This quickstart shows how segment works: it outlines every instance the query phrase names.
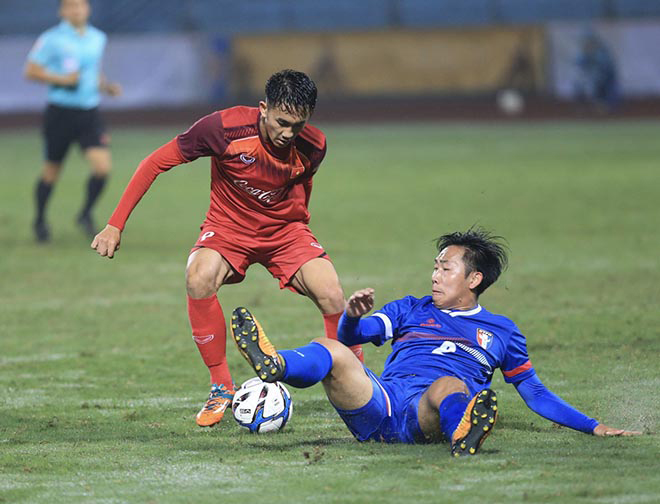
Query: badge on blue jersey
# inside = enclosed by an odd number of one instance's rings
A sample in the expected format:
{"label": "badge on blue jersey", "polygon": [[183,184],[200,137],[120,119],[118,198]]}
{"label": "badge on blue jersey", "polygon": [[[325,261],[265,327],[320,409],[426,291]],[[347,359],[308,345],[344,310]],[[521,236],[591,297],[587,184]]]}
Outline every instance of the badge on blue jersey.
{"label": "badge on blue jersey", "polygon": [[490,332],[483,329],[477,328],[477,342],[482,348],[487,350],[491,346],[493,339],[493,334]]}

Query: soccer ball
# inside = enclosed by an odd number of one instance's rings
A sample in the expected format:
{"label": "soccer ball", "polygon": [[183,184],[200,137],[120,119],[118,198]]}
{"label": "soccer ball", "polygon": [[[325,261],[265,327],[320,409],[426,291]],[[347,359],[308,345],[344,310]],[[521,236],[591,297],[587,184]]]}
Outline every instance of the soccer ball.
{"label": "soccer ball", "polygon": [[281,382],[269,383],[263,382],[260,378],[256,377],[243,383],[235,393],[232,405],[232,412],[238,424],[248,429],[253,433],[275,432],[283,428],[291,417],[293,407],[290,394],[286,387]]}
{"label": "soccer ball", "polygon": [[497,105],[501,112],[507,115],[518,115],[522,113],[525,106],[524,99],[521,93],[514,89],[505,89],[498,92],[496,98]]}

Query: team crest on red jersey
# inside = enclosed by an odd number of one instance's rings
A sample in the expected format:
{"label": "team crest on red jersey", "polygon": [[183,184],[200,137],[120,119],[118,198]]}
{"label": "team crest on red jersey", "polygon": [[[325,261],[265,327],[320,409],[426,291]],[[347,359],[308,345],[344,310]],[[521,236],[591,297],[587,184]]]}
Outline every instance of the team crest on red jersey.
{"label": "team crest on red jersey", "polygon": [[255,162],[256,160],[256,158],[252,156],[250,156],[244,153],[240,154],[240,159],[244,164],[249,165]]}
{"label": "team crest on red jersey", "polygon": [[494,337],[492,333],[488,331],[478,328],[477,331],[477,342],[482,348],[487,350],[491,345]]}

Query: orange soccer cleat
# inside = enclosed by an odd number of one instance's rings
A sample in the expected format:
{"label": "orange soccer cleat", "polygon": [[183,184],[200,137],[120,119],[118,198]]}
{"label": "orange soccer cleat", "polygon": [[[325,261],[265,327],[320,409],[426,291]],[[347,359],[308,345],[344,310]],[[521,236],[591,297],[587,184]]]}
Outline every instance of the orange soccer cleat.
{"label": "orange soccer cleat", "polygon": [[267,337],[260,324],[246,308],[240,307],[234,310],[231,320],[232,332],[239,351],[252,367],[261,380],[271,383],[282,379],[284,372],[284,366],[276,350]]}
{"label": "orange soccer cleat", "polygon": [[484,389],[475,395],[469,403],[462,418],[457,427],[452,435],[451,446],[451,452],[453,456],[457,457],[465,455],[472,455],[476,454],[486,437],[491,433],[497,419],[497,398],[495,392],[489,389]]}
{"label": "orange soccer cleat", "polygon": [[213,384],[210,393],[209,398],[196,417],[196,423],[202,427],[210,427],[219,423],[222,419],[227,408],[231,409],[231,405],[234,394],[234,390],[228,390],[226,386],[222,384],[221,385]]}

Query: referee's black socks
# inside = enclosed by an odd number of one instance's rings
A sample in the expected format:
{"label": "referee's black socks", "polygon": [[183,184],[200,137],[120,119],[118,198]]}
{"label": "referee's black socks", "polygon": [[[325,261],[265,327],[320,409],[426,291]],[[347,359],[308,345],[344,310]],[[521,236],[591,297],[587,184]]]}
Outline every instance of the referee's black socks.
{"label": "referee's black socks", "polygon": [[45,209],[54,184],[45,182],[41,177],[36,184],[35,195],[37,210],[35,222],[40,223],[44,222],[44,215]]}
{"label": "referee's black socks", "polygon": [[98,175],[92,174],[89,178],[87,184],[87,195],[85,203],[80,213],[80,216],[87,216],[101,193],[107,181],[107,175]]}

